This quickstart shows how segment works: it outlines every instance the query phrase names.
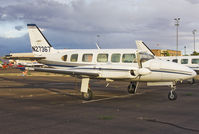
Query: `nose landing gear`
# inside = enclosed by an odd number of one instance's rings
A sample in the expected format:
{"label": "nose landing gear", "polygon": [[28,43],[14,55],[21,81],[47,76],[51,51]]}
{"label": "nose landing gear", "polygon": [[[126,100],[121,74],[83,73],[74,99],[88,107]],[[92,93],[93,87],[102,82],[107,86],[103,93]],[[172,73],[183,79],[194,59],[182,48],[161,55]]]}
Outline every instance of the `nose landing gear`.
{"label": "nose landing gear", "polygon": [[169,100],[173,100],[172,101],[177,99],[177,93],[174,91],[170,91],[168,95]]}
{"label": "nose landing gear", "polygon": [[177,93],[175,92],[176,88],[176,85],[174,84],[172,85],[171,86],[171,90],[168,95],[168,99],[172,101],[177,99]]}

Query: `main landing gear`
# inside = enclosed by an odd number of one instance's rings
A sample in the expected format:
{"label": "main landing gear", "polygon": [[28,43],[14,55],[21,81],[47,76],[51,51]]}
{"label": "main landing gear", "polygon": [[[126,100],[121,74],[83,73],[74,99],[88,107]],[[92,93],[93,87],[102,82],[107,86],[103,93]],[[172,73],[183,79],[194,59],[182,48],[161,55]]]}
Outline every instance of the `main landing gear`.
{"label": "main landing gear", "polygon": [[92,99],[93,97],[93,93],[89,86],[89,80],[91,79],[87,78],[82,78],[81,89],[82,95],[82,99],[87,101]]}
{"label": "main landing gear", "polygon": [[133,82],[131,82],[128,87],[127,90],[129,94],[135,94],[137,89],[137,84],[136,84]]}
{"label": "main landing gear", "polygon": [[93,96],[93,93],[91,89],[89,87],[87,93],[86,92],[82,92],[82,99],[87,101],[92,100]]}
{"label": "main landing gear", "polygon": [[177,93],[175,92],[176,88],[176,85],[174,84],[172,85],[171,86],[171,90],[168,94],[168,99],[172,101],[177,99]]}

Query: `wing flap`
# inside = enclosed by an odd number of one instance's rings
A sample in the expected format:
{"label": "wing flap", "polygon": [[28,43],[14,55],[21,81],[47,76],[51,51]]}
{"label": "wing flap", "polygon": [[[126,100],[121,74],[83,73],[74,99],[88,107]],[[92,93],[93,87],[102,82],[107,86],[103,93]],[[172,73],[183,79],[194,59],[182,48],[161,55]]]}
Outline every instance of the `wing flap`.
{"label": "wing flap", "polygon": [[73,69],[65,70],[61,69],[47,68],[27,68],[27,69],[36,71],[41,72],[47,72],[54,73],[63,74],[74,75],[83,76],[94,77],[98,77],[99,75],[99,73],[86,70]]}

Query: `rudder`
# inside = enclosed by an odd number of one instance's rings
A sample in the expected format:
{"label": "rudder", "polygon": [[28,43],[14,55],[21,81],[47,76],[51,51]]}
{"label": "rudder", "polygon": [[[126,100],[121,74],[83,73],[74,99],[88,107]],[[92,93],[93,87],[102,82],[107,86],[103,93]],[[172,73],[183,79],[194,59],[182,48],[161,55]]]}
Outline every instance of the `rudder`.
{"label": "rudder", "polygon": [[52,51],[53,49],[53,47],[51,45],[42,33],[40,29],[38,28],[36,24],[27,24],[29,34],[32,50],[34,55],[35,54],[39,54],[48,53]]}

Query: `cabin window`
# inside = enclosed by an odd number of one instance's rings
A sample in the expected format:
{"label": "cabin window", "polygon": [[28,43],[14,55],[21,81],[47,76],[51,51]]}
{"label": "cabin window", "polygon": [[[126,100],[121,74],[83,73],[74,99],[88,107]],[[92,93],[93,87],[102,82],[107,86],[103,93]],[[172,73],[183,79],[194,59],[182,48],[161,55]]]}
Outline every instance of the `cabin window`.
{"label": "cabin window", "polygon": [[192,59],[192,64],[199,64],[199,59]]}
{"label": "cabin window", "polygon": [[71,57],[70,61],[73,62],[77,62],[78,56],[78,54],[72,54]]}
{"label": "cabin window", "polygon": [[188,59],[181,59],[181,64],[188,64]]}
{"label": "cabin window", "polygon": [[82,61],[85,62],[92,62],[92,60],[93,54],[83,54]]}
{"label": "cabin window", "polygon": [[107,62],[108,60],[108,54],[98,54],[97,58],[97,62]]}
{"label": "cabin window", "polygon": [[65,55],[60,58],[64,61],[67,61],[67,55]]}
{"label": "cabin window", "polygon": [[123,54],[122,58],[122,62],[125,63],[132,63],[135,59],[135,54]]}
{"label": "cabin window", "polygon": [[115,62],[120,62],[120,60],[121,54],[112,54],[111,58],[111,62],[117,63]]}
{"label": "cabin window", "polygon": [[178,63],[178,59],[173,59],[172,62]]}

